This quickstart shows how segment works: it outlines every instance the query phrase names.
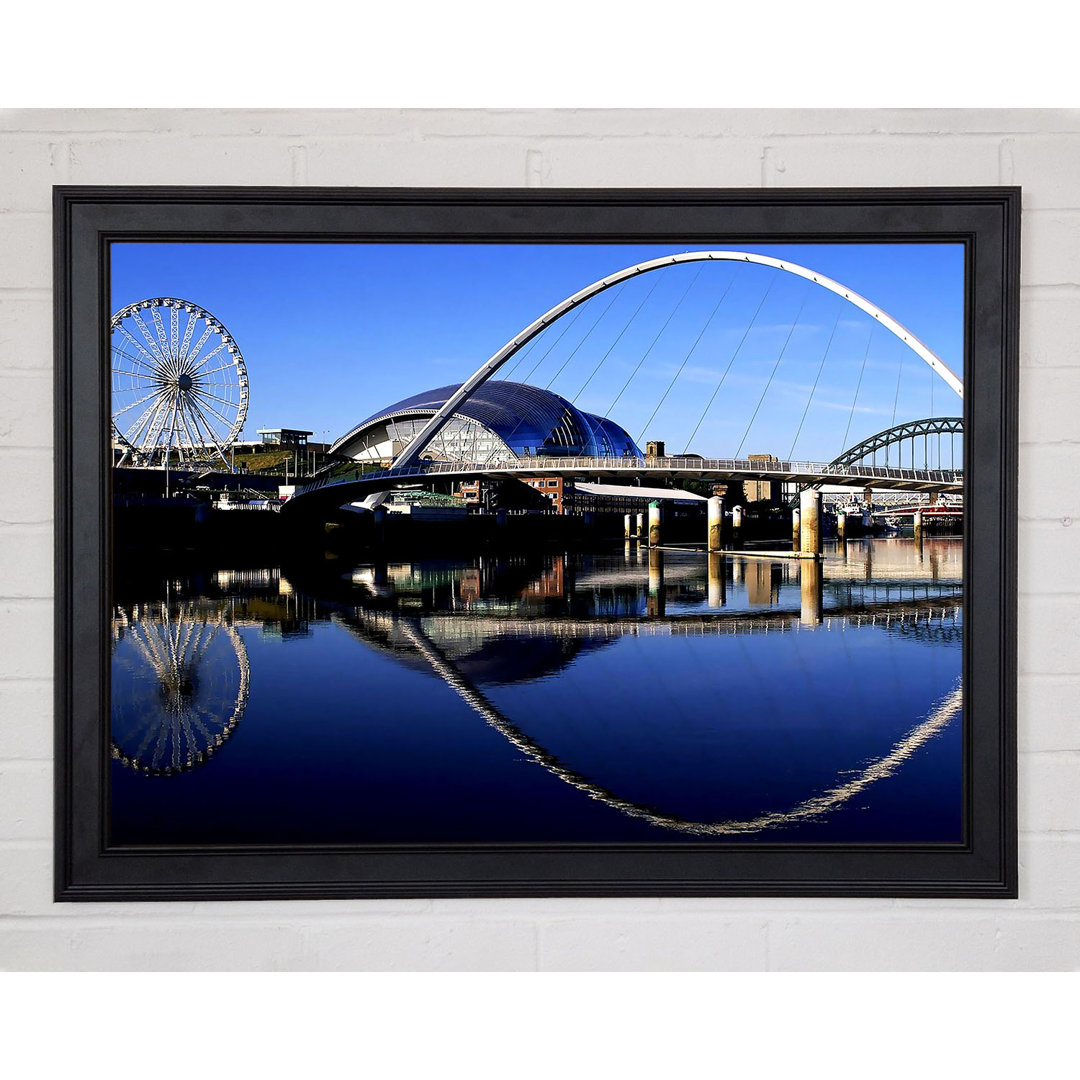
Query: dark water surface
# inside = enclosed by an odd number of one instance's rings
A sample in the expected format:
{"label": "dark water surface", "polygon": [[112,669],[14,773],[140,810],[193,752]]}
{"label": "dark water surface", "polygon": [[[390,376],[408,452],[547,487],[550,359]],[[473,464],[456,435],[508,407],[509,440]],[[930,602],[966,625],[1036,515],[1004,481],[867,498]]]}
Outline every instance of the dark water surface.
{"label": "dark water surface", "polygon": [[886,539],[830,546],[822,565],[621,547],[600,553],[351,566],[330,558],[320,565],[206,573],[121,590],[114,618],[111,839],[114,844],[553,842],[959,842],[962,822],[961,540]]}

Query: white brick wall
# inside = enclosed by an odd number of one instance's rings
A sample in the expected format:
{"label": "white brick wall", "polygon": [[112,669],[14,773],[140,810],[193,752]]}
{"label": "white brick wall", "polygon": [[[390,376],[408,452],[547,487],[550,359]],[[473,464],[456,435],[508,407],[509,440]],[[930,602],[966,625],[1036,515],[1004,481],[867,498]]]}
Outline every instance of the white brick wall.
{"label": "white brick wall", "polygon": [[[1080,967],[1080,585],[1059,574],[1080,546],[1080,366],[1074,357],[1080,326],[1080,112],[1057,110],[813,110],[633,110],[111,111],[24,110],[0,113],[0,503],[0,966],[15,969],[726,970],[767,969],[1075,969]],[[1021,184],[1024,189],[1020,506],[1020,734],[1021,898],[1018,902],[647,899],[93,905],[51,904],[51,580],[48,551],[51,516],[51,189],[53,183],[563,186],[747,186]]]}

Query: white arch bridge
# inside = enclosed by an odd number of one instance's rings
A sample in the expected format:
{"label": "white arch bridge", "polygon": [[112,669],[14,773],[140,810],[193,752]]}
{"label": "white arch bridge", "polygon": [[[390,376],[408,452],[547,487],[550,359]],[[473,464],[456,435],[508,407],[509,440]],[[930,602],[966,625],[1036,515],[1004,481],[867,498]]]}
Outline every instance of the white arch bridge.
{"label": "white arch bridge", "polygon": [[719,250],[684,252],[640,263],[599,280],[560,302],[508,341],[450,395],[385,470],[320,476],[298,487],[288,506],[304,506],[309,511],[366,499],[374,506],[393,488],[411,486],[436,478],[443,480],[544,476],[629,482],[704,480],[722,482],[772,479],[805,487],[827,484],[918,492],[962,493],[962,471],[924,468],[878,465],[876,455],[867,464],[868,453],[919,437],[957,431],[963,422],[953,418],[907,422],[877,434],[829,463],[730,458],[705,458],[697,456],[600,458],[539,456],[496,461],[425,462],[420,456],[464,402],[531,341],[566,314],[601,293],[632,278],[682,263],[722,261],[759,264],[792,274],[833,293],[866,314],[904,344],[962,399],[964,382],[930,348],[880,308],[851,289],[815,271],[791,262],[753,253]]}

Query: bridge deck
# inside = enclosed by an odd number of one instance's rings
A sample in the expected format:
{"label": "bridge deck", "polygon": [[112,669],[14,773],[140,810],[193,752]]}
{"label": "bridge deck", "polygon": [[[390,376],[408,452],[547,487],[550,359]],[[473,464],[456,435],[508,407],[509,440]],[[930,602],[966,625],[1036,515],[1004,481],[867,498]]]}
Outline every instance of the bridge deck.
{"label": "bridge deck", "polygon": [[827,484],[927,492],[961,493],[964,487],[962,471],[901,468],[781,461],[773,462],[685,457],[613,458],[557,457],[530,457],[498,462],[428,462],[402,469],[386,469],[350,475],[317,478],[298,487],[286,508],[293,504],[323,505],[336,498],[338,506],[390,488],[412,486],[427,480],[500,479],[539,476],[561,476],[568,479],[668,480],[672,481],[703,480],[725,483],[752,480],[769,480],[809,486]]}

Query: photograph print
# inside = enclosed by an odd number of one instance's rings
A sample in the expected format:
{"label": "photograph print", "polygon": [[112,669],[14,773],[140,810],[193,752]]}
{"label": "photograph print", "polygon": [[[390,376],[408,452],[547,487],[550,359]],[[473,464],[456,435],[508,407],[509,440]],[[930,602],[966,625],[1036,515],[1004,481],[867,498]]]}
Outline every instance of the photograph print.
{"label": "photograph print", "polygon": [[965,251],[962,243],[725,243],[378,243],[113,242],[110,247],[111,541],[108,846],[214,849],[266,845],[959,845],[964,837],[964,461]]}

